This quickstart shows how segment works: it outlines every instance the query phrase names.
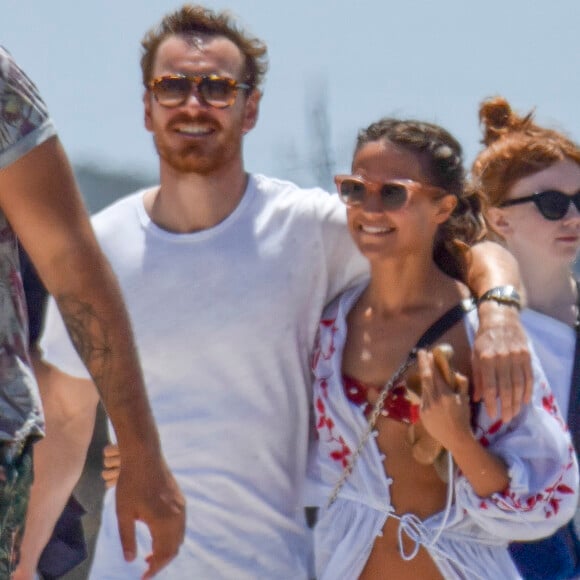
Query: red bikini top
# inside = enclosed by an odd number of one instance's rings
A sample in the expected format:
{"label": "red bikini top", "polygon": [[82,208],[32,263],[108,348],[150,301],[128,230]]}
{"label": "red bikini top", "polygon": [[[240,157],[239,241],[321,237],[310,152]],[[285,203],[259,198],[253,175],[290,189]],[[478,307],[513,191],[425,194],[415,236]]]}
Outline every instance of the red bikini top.
{"label": "red bikini top", "polygon": [[[415,424],[419,419],[419,405],[411,403],[406,395],[407,389],[405,381],[402,379],[393,385],[386,398],[381,415],[407,424]],[[367,391],[373,385],[367,385],[343,373],[342,377],[344,390],[347,397],[352,403],[362,408],[367,419],[373,409],[373,404],[369,403],[367,397]]]}

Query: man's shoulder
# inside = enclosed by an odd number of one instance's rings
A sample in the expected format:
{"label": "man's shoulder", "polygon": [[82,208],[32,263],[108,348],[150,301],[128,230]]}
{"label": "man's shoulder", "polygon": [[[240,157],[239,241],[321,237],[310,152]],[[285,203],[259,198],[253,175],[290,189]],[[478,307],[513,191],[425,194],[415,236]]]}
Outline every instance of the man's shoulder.
{"label": "man's shoulder", "polygon": [[91,220],[94,228],[98,235],[107,231],[114,230],[121,222],[126,226],[128,221],[137,220],[139,215],[139,209],[142,205],[143,196],[147,188],[144,188],[123,196],[91,216]]}
{"label": "man's shoulder", "polygon": [[321,212],[325,212],[341,206],[337,196],[330,193],[319,187],[303,187],[291,181],[259,174],[252,174],[251,177],[255,185],[256,190],[263,196],[269,200],[281,206],[288,204],[295,209],[300,208],[308,212],[312,211],[317,213]]}
{"label": "man's shoulder", "polygon": [[307,195],[313,192],[327,195],[329,194],[319,187],[303,187],[292,181],[276,177],[268,176],[258,173],[252,173],[251,178],[254,182],[258,190],[271,193],[289,193],[299,195]]}
{"label": "man's shoulder", "polygon": [[56,135],[56,130],[36,86],[12,58],[9,52],[0,45],[0,168],[6,167],[52,136]]}
{"label": "man's shoulder", "polygon": [[10,70],[15,64],[12,56],[8,50],[0,44],[0,79],[6,79],[10,74]]}

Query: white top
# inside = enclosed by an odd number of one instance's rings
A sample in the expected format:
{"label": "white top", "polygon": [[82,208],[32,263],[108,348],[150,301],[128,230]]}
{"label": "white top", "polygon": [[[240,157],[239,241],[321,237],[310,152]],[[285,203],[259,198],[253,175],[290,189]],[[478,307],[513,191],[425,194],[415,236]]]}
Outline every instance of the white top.
{"label": "white top", "polygon": [[[521,312],[521,317],[546,375],[563,417],[568,419],[570,396],[570,391],[576,344],[576,330],[566,324],[552,317],[531,309],[526,309]],[[580,506],[578,506],[574,515],[575,530],[580,529]]]}
{"label": "white top", "polygon": [[574,329],[560,321],[537,311],[529,309],[524,309],[521,314],[521,319],[532,342],[546,376],[560,408],[563,417],[567,418],[568,413],[570,390],[576,339],[576,333]]}
{"label": "white top", "polygon": [[[290,183],[253,175],[238,208],[215,228],[191,234],[172,234],[152,224],[143,207],[143,191],[128,196],[96,215],[93,221],[97,236],[120,282],[134,328],[152,408],[167,461],[187,499],[187,537],[177,557],[158,577],[211,579],[305,578],[309,548],[303,520],[303,494],[311,400],[310,356],[323,307],[353,281],[366,275],[367,266],[347,234],[345,209],[335,196],[318,189],[303,190]],[[114,512],[112,491],[107,495],[93,572],[93,578],[138,578],[145,568],[141,557],[147,553],[147,533],[139,533],[140,557],[133,567],[123,563]],[[73,376],[88,376],[69,341],[53,303],[50,307],[42,344],[47,360]]]}
{"label": "white top", "polygon": [[[400,519],[400,532],[413,538],[427,549],[445,578],[465,578],[506,579],[519,577],[506,549],[507,542],[516,539],[531,539],[549,535],[568,520],[574,512],[577,498],[578,470],[570,438],[535,355],[533,361],[535,384],[533,402],[508,424],[489,419],[482,404],[478,411],[476,437],[505,461],[509,468],[510,486],[506,492],[483,499],[477,496],[464,476],[456,472],[453,484],[454,498],[447,515],[441,512],[423,521],[411,514],[395,515],[391,502],[389,488],[392,481],[385,472],[380,452],[372,437],[359,455],[353,471],[330,508],[326,508],[326,501],[343,470],[342,460],[354,452],[367,424],[364,412],[347,399],[341,377],[341,360],[346,337],[346,317],[367,283],[344,293],[325,310],[313,359],[315,379],[314,396],[318,436],[312,474],[318,485],[322,504],[315,536],[317,579],[358,578],[367,560],[376,536],[380,534],[387,517]],[[465,325],[471,342],[477,324],[477,313],[473,311],[467,314]]]}

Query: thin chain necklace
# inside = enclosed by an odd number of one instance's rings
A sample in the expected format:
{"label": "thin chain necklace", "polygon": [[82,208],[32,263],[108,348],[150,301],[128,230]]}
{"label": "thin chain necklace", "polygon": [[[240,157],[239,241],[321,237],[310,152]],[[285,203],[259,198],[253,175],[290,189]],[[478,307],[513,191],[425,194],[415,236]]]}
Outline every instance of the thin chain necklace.
{"label": "thin chain necklace", "polygon": [[405,360],[383,387],[370,415],[364,432],[357,447],[351,456],[340,477],[336,483],[328,499],[327,507],[330,507],[334,502],[343,486],[352,472],[356,462],[362,450],[366,444],[374,429],[377,421],[383,409],[388,394],[396,383],[415,361],[417,354],[417,348],[413,348],[410,352]]}
{"label": "thin chain necklace", "polygon": [[340,476],[331,493],[328,501],[327,508],[333,504],[344,484],[352,472],[356,461],[369,438],[383,409],[387,397],[391,389],[416,360],[418,349],[426,348],[441,336],[455,324],[462,319],[467,311],[474,307],[474,302],[472,298],[468,298],[455,305],[434,322],[423,334],[409,353],[404,361],[390,379],[383,387],[370,415],[364,432],[355,450]]}

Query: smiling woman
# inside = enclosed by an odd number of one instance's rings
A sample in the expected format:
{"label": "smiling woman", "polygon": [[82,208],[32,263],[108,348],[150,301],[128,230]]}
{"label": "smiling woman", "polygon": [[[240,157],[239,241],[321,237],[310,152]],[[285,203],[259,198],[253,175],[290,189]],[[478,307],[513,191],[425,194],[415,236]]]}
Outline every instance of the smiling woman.
{"label": "smiling woman", "polygon": [[[445,129],[428,123],[383,119],[360,132],[352,163],[352,175],[335,178],[341,199],[346,203],[349,233],[370,265],[371,279],[337,297],[324,311],[314,355],[314,405],[319,436],[311,472],[320,490],[329,500],[321,510],[315,533],[317,577],[326,580],[338,578],[384,579],[389,578],[519,578],[506,546],[510,540],[535,538],[551,533],[570,517],[575,507],[578,474],[571,443],[557,407],[544,404],[553,398],[537,361],[533,358],[535,388],[532,403],[510,421],[492,419],[484,405],[474,403],[468,385],[472,382],[471,345],[478,322],[468,288],[449,274],[461,272],[456,243],[473,242],[484,233],[477,197],[465,194],[460,145]],[[424,348],[451,345],[455,373]],[[438,457],[439,448],[447,450],[446,459]],[[410,390],[419,386],[420,397]]]}
{"label": "smiling woman", "polygon": [[[368,221],[374,215],[379,216],[382,209],[400,210],[404,214],[424,196],[442,205],[451,213],[437,225],[432,251],[439,268],[456,278],[462,275],[462,263],[458,242],[471,245],[483,238],[485,232],[478,209],[480,204],[477,196],[465,194],[463,188],[464,175],[461,146],[454,137],[440,127],[428,123],[414,122],[408,125],[396,119],[384,119],[359,132],[353,163],[353,172],[357,176],[337,176],[336,180],[341,198],[347,205],[361,207],[368,187],[352,187],[353,179],[364,185],[375,179],[374,191],[381,191],[382,204],[375,200],[376,207],[366,215]],[[382,157],[388,154],[391,164],[387,169],[382,164]],[[416,154],[409,156],[409,149]],[[369,199],[367,205],[372,205]]]}

